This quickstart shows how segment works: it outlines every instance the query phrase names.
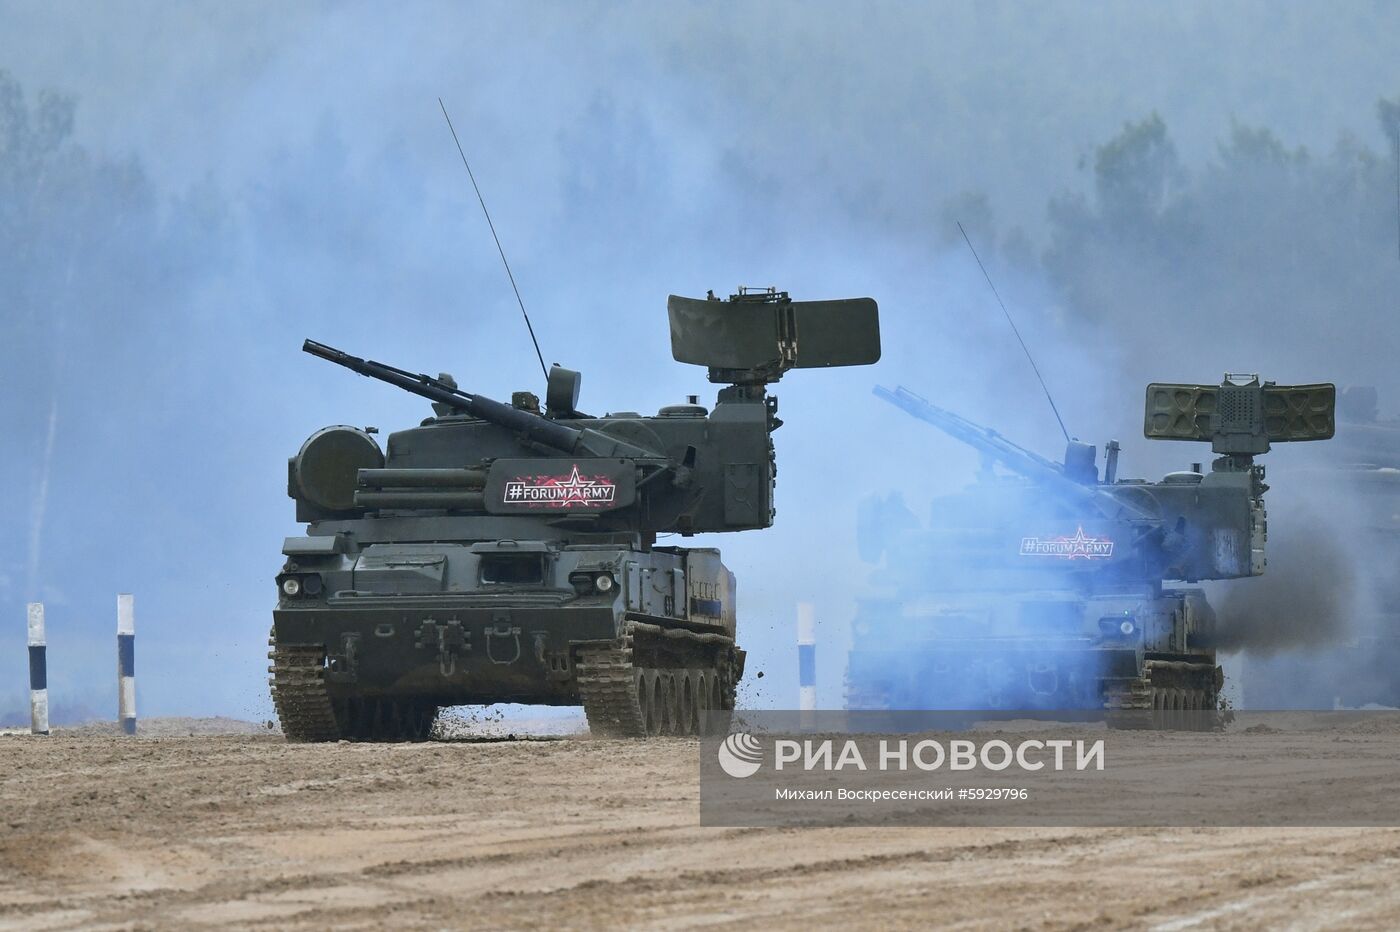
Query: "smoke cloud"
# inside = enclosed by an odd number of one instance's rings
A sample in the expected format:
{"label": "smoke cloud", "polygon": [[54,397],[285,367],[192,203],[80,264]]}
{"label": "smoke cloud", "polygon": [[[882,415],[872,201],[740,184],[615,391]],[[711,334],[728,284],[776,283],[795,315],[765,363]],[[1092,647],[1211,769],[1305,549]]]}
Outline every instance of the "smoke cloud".
{"label": "smoke cloud", "polygon": [[[854,598],[867,585],[854,548],[856,501],[869,491],[899,490],[915,508],[969,478],[975,458],[869,396],[871,383],[903,383],[1052,457],[1063,447],[1054,420],[953,224],[966,226],[1034,351],[1073,434],[1125,439],[1124,474],[1153,475],[1206,455],[1137,440],[1142,385],[1151,380],[1214,381],[1228,368],[1282,380],[1376,384],[1386,414],[1400,401],[1394,360],[1400,280],[1394,235],[1392,142],[1376,106],[1400,93],[1400,67],[1386,38],[1400,31],[1400,9],[1356,6],[1338,10],[1249,3],[1158,6],[947,4],[915,11],[903,5],[775,4],[718,11],[705,5],[421,5],[398,11],[371,4],[5,5],[0,12],[0,404],[9,442],[0,469],[10,519],[30,526],[0,541],[0,684],[23,682],[22,601],[37,597],[49,604],[53,695],[82,695],[109,676],[115,592],[136,592],[142,713],[269,715],[262,661],[281,536],[296,532],[283,464],[312,429],[334,422],[400,428],[427,414],[419,400],[319,364],[297,352],[308,335],[412,369],[453,371],[461,385],[497,398],[538,384],[533,352],[436,102],[444,97],[486,196],[547,358],[584,371],[587,409],[650,409],[708,389],[702,373],[669,360],[664,296],[774,283],[801,298],[872,295],[881,301],[886,356],[874,369],[793,373],[780,386],[778,525],[768,532],[712,539],[737,575],[756,704],[788,705],[796,693],[794,602],[818,601],[822,703],[837,705]],[[1309,492],[1279,476],[1270,544],[1288,553],[1287,506]],[[1282,446],[1268,457],[1271,470],[1304,460]]]}
{"label": "smoke cloud", "polygon": [[1215,643],[1223,651],[1244,651],[1266,656],[1293,649],[1317,648],[1345,643],[1358,630],[1360,611],[1367,601],[1358,586],[1358,573],[1365,574],[1366,566],[1338,536],[1337,524],[1306,508],[1270,518],[1277,526],[1289,528],[1268,546],[1267,579],[1220,586],[1226,591],[1219,604],[1219,627]]}

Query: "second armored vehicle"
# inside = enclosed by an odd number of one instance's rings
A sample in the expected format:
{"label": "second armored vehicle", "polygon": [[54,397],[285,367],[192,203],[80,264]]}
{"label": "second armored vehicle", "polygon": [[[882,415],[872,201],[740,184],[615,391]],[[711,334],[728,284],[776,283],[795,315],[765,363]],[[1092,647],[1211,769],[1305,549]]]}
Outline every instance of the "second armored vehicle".
{"label": "second armored vehicle", "polygon": [[862,509],[862,558],[881,564],[873,580],[879,594],[860,601],[847,677],[851,708],[1040,709],[1108,709],[1111,723],[1128,728],[1174,722],[1172,713],[1216,710],[1222,679],[1213,644],[1215,617],[1200,588],[1172,584],[1259,576],[1265,567],[1264,467],[1253,460],[1274,442],[1323,440],[1332,437],[1335,388],[1329,384],[1287,387],[1229,375],[1219,386],[1154,384],[1147,387],[1145,435],[1153,439],[1209,441],[1218,456],[1209,472],[1173,472],[1158,482],[1117,478],[1118,444],[1111,441],[1101,477],[1093,446],[1071,441],[1063,463],[1053,463],[902,388],[876,394],[983,453],[985,469],[968,490],[933,501],[929,526],[923,527],[895,496],[868,501]]}
{"label": "second armored vehicle", "polygon": [[451,376],[414,374],[308,341],[307,352],[430,399],[436,416],[389,436],[386,450],[365,430],[340,425],[315,432],[289,462],[288,490],[307,534],[286,539],[271,641],[271,691],[284,734],[296,741],[417,739],[426,736],[442,706],[504,702],[583,706],[594,733],[625,736],[694,733],[705,709],[732,709],[745,658],[736,641],[735,581],[715,549],[657,546],[657,536],[763,529],[773,522],[777,401],[765,391],[789,369],[870,364],[880,357],[877,310],[873,299],[797,302],[775,290],[742,291],[727,301],[669,298],[672,349],[676,360],[707,366],[710,380],[724,385],[711,412],[691,398],[651,416],[622,412],[595,417],[578,411],[579,374],[556,366],[549,374],[544,406],[533,393],[517,392],[509,405],[459,390]]}

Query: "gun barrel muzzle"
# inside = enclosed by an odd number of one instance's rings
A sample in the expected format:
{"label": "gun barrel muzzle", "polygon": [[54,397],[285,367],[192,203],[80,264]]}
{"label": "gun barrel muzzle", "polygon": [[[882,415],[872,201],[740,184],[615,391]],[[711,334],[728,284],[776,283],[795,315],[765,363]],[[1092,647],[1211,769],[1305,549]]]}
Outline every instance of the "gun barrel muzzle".
{"label": "gun barrel muzzle", "polygon": [[303,344],[302,351],[330,361],[338,361],[347,357],[344,352],[327,345],[307,338]]}

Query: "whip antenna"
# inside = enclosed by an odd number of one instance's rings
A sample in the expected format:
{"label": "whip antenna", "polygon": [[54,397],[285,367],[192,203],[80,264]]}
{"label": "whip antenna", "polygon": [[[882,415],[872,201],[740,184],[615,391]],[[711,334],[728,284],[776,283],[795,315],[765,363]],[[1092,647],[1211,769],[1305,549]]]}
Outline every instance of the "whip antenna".
{"label": "whip antenna", "polygon": [[548,372],[535,334],[504,252],[478,185],[471,170],[463,149],[441,98],[439,98],[439,103],[484,214],[511,284],[540,364],[542,372],[548,382]]}
{"label": "whip antenna", "polygon": [[975,249],[961,223],[955,221],[959,230],[973,255],[1028,360],[1036,376],[1040,383],[1067,443],[1070,442],[1070,437],[1045,381],[1026,344]]}

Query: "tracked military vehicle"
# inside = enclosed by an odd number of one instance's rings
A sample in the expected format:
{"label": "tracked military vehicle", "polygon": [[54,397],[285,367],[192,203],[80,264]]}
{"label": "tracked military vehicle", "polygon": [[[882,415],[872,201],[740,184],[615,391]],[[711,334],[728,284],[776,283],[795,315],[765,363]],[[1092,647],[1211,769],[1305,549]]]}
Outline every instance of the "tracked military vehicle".
{"label": "tracked military vehicle", "polygon": [[411,373],[307,340],[306,352],[430,399],[435,416],[390,436],[383,450],[369,431],[341,425],[315,431],[289,463],[288,492],[307,533],[286,539],[271,640],[271,691],[283,731],[293,741],[422,739],[442,706],[504,702],[583,706],[593,733],[618,736],[694,733],[708,709],[732,709],[746,656],[737,643],[736,584],[716,549],[658,546],[657,537],[768,528],[774,520],[775,451],[770,434],[782,424],[766,387],[790,369],[870,364],[880,355],[876,304],[870,299],[796,302],[780,291],[741,291],[727,300],[669,298],[672,351],[676,360],[708,367],[710,381],[724,385],[711,411],[691,399],[648,416],[628,412],[593,416],[578,411],[580,375],[556,365],[549,373],[544,407],[532,393],[516,392],[510,405],[459,389],[452,377]]}
{"label": "tracked military vehicle", "polygon": [[1215,615],[1196,582],[1258,576],[1265,569],[1265,468],[1254,460],[1277,442],[1322,440],[1332,437],[1335,388],[1330,384],[1287,387],[1229,375],[1219,386],[1154,384],[1147,388],[1145,434],[1148,438],[1210,442],[1218,457],[1207,474],[1197,467],[1153,481],[1117,478],[1119,444],[1110,441],[1102,476],[1093,445],[1071,441],[1063,463],[1052,462],[903,388],[875,390],[877,395],[981,452],[984,472],[967,491],[934,500],[930,522],[924,527],[895,495],[866,501],[861,510],[861,557],[880,566],[872,580],[879,594],[860,601],[846,681],[851,708],[1107,709],[1112,724],[1131,728],[1210,720],[1173,713],[1216,710],[1222,679],[1213,644]]}

